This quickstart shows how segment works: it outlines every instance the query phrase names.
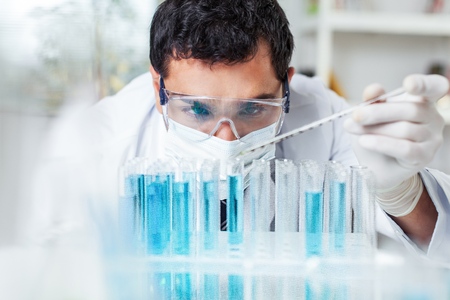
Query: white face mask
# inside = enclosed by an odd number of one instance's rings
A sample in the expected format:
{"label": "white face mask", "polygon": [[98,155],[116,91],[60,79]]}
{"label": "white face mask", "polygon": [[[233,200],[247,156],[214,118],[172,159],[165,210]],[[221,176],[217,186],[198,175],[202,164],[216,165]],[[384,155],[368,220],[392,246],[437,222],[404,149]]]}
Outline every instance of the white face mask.
{"label": "white face mask", "polygon": [[[169,128],[166,137],[165,151],[167,156],[176,159],[186,158],[209,159],[219,159],[221,162],[221,175],[224,175],[225,166],[225,162],[230,159],[235,158],[244,150],[256,145],[275,136],[277,124],[274,124],[250,133],[238,140],[228,141],[212,136],[208,138],[208,134],[199,131],[177,123],[169,118]],[[270,146],[259,149],[249,154],[242,158],[244,162],[246,176],[249,172],[253,159],[264,159],[268,160],[274,158],[275,152],[275,144]]]}

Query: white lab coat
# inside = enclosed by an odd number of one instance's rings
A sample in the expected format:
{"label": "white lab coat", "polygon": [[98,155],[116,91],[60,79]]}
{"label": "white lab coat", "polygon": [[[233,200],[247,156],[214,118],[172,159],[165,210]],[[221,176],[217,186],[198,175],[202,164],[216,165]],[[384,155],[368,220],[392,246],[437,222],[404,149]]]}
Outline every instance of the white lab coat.
{"label": "white lab coat", "polygon": [[[110,202],[117,198],[118,170],[127,160],[137,157],[159,158],[164,156],[164,136],[166,132],[162,117],[156,109],[151,75],[147,73],[136,78],[116,95],[103,99],[87,111],[82,122],[76,124],[81,130],[77,143],[68,143],[67,139],[59,139],[57,150],[50,156],[63,157],[72,157],[82,153],[85,161],[90,161],[87,165],[90,170],[85,186],[95,187],[96,191],[101,191],[100,201]],[[293,160],[312,159],[320,161],[335,160],[347,165],[356,165],[357,161],[351,148],[350,137],[343,129],[343,118],[285,141],[277,145],[276,156]],[[341,110],[348,105],[344,100],[324,87],[320,80],[308,78],[301,75],[294,75],[291,84],[291,108],[284,121],[282,131],[283,133]],[[437,225],[428,252],[429,257],[450,261],[450,228],[450,206],[448,201],[450,193],[450,177],[435,170],[424,170],[421,174],[426,187],[438,210],[439,214]],[[388,236],[397,236],[409,249],[421,253],[396,224],[382,212],[377,217],[377,229]],[[52,218],[43,214],[41,218]]]}

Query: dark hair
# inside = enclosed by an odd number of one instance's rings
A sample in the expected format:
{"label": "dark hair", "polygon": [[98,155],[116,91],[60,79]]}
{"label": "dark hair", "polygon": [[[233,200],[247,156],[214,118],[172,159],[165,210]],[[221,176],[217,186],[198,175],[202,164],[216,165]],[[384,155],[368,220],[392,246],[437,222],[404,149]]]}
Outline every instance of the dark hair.
{"label": "dark hair", "polygon": [[268,45],[271,52],[273,66],[279,79],[283,81],[290,62],[294,46],[293,38],[286,15],[276,0],[166,0],[158,8],[153,18],[150,30],[150,61],[153,67],[164,77],[168,77],[168,64],[173,59],[185,59],[192,58],[201,60],[210,64],[221,63],[231,65],[248,61],[252,59],[256,53],[260,42],[265,41]]}

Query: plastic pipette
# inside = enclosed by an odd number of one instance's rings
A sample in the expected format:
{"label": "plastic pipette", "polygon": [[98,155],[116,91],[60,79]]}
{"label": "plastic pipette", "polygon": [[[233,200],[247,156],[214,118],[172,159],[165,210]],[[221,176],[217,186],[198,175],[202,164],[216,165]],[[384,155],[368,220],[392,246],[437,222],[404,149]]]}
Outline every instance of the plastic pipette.
{"label": "plastic pipette", "polygon": [[376,102],[383,101],[388,98],[392,97],[397,96],[405,92],[403,88],[399,88],[384,94],[377,97],[361,103],[345,110],[341,111],[319,120],[308,124],[281,135],[275,137],[267,141],[255,146],[245,150],[240,153],[240,156],[242,156],[269,145],[278,143],[287,139],[295,136],[318,127],[326,123],[342,117],[351,113],[357,109],[361,107],[366,106],[372,104]]}

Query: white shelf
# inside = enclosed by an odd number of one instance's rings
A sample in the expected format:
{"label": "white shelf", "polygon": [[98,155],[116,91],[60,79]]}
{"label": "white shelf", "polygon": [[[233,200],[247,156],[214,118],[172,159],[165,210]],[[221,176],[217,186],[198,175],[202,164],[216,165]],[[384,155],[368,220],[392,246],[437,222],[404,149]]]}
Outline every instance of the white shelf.
{"label": "white shelf", "polygon": [[338,32],[361,33],[400,34],[398,35],[416,35],[435,36],[450,37],[450,14],[405,14],[391,13],[369,12],[356,12],[332,11],[320,19],[316,16],[307,16],[301,24],[300,29],[303,33],[316,33],[324,27],[328,28],[331,31]]}
{"label": "white shelf", "polygon": [[441,36],[446,36],[450,37],[450,15],[446,14],[400,14],[396,13],[364,12],[354,12],[332,11],[327,18],[323,20],[325,26],[329,26],[332,31],[345,32],[355,32],[378,33],[391,34],[414,35]]}

